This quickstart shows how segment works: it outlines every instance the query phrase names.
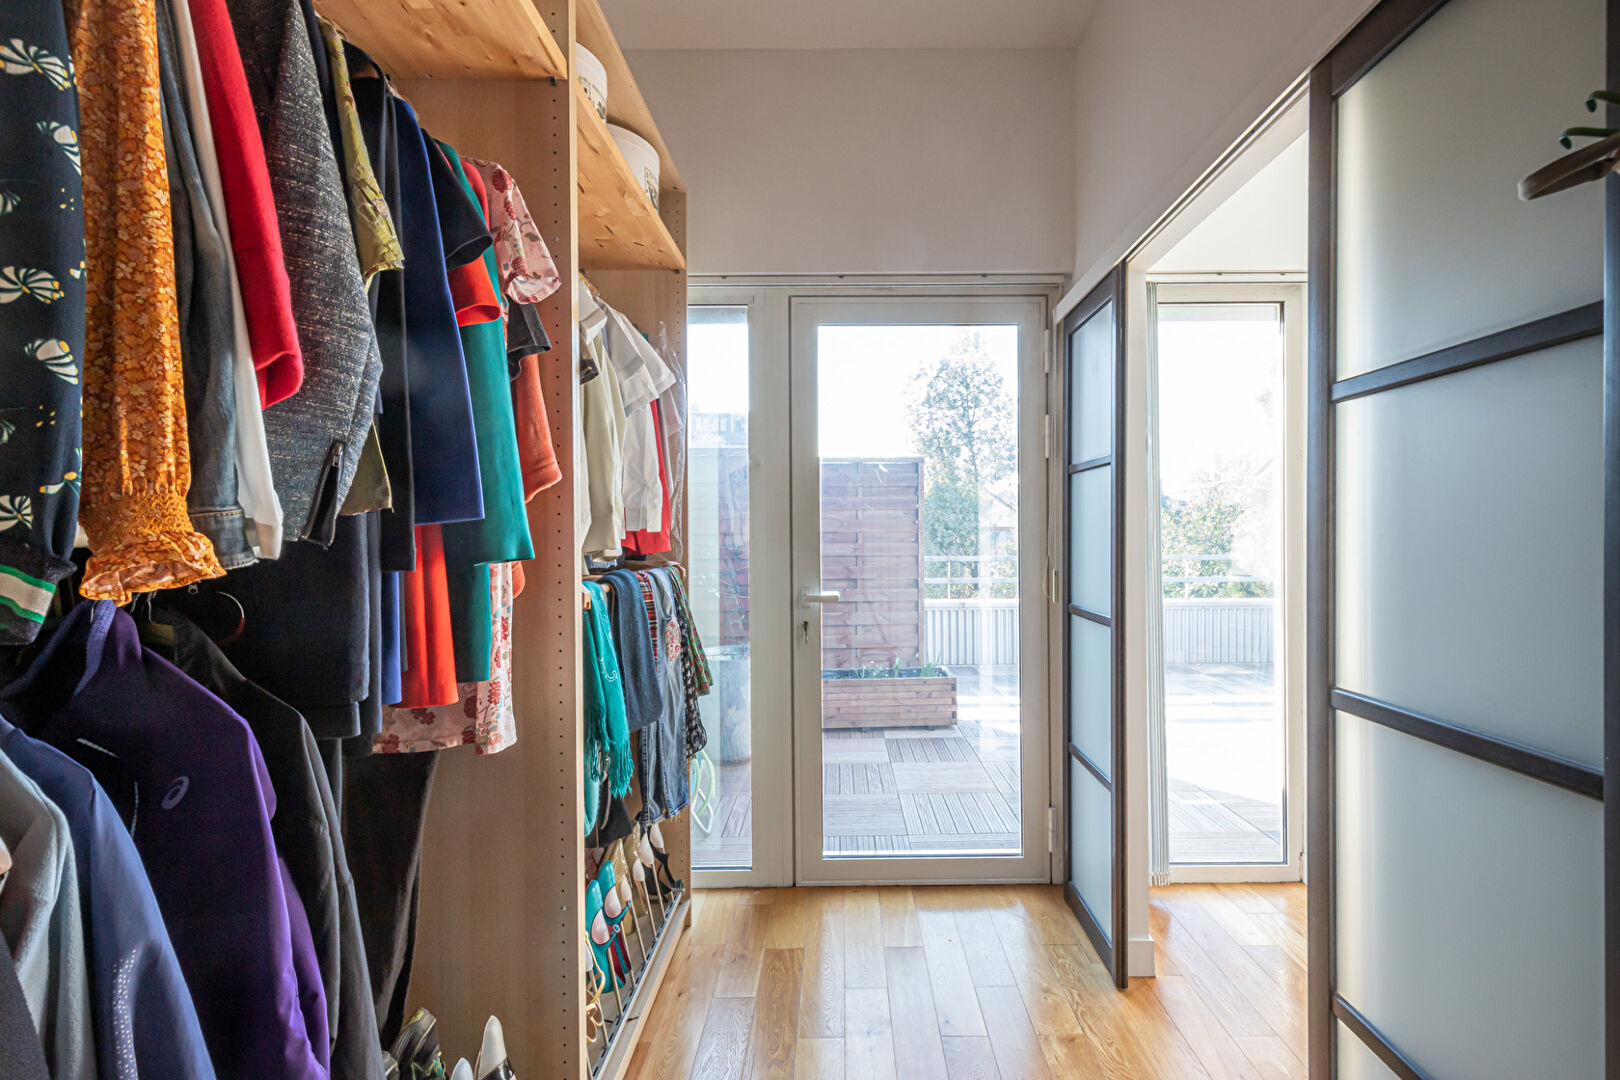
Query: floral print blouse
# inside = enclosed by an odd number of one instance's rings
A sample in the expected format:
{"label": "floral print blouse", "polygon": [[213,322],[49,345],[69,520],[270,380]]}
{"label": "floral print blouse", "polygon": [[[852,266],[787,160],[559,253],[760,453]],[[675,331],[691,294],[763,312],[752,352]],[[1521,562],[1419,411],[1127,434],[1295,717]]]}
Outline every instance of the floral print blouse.
{"label": "floral print blouse", "polygon": [[70,44],[78,79],[81,140],[70,130],[55,132],[57,147],[82,163],[86,298],[86,333],[83,363],[83,469],[80,515],[92,551],[80,592],[88,598],[127,602],[133,593],[176,587],[224,574],[207,539],[193,529],[187,512],[190,466],[183,393],[169,193],[162,130],[155,7],[150,0],[66,0]]}
{"label": "floral print blouse", "polygon": [[491,563],[489,576],[493,619],[490,656],[490,680],[459,684],[459,700],[449,705],[417,708],[385,707],[381,733],[373,739],[375,753],[406,753],[442,749],[462,745],[474,745],[478,754],[491,754],[510,747],[516,740],[515,714],[512,699],[511,621],[517,563]]}
{"label": "floral print blouse", "polygon": [[478,159],[467,159],[483,180],[489,195],[489,224],[494,243],[502,292],[513,303],[536,303],[551,295],[562,283],[552,256],[530,214],[515,181],[501,165]]}

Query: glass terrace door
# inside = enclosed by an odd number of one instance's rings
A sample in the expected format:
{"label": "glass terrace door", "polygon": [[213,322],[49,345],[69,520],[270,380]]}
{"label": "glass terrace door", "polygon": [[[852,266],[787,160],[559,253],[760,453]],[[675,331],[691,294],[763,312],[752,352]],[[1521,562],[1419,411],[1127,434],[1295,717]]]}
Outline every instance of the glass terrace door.
{"label": "glass terrace door", "polygon": [[1042,584],[1044,576],[1043,303],[1037,299],[801,297],[790,300],[790,372],[796,877],[798,881],[1042,880],[1047,876],[1045,745],[1040,733],[1045,704]]}

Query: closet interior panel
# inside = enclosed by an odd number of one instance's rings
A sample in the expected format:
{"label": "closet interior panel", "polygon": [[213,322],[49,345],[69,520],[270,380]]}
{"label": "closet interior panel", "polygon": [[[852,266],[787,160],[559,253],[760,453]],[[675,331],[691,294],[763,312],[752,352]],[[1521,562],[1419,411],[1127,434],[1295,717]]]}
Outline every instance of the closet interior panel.
{"label": "closet interior panel", "polygon": [[[564,467],[562,481],[537,495],[528,507],[536,558],[513,613],[513,695],[518,717],[529,722],[513,748],[488,758],[443,752],[428,813],[412,998],[437,1016],[445,1045],[475,1045],[488,1014],[512,1017],[505,1030],[512,1059],[553,1064],[552,1076],[576,1076],[584,1066],[583,972],[588,964],[580,875],[584,794],[580,726],[582,662],[576,565],[580,545],[574,518],[575,471]],[[576,107],[567,82],[492,80],[414,79],[397,83],[430,129],[468,155],[502,162],[518,183],[566,284],[540,305],[551,348],[542,365],[548,419],[560,458],[574,440],[578,348],[571,283],[578,264],[573,224],[577,195],[572,175]],[[566,4],[547,5],[546,18],[563,41],[569,18]]]}

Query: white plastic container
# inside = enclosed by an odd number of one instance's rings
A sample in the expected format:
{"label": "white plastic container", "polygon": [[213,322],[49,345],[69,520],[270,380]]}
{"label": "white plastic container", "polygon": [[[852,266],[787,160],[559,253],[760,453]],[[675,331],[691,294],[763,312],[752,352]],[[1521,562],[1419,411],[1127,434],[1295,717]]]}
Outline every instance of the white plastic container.
{"label": "white plastic container", "polygon": [[657,150],[648,142],[640,136],[626,128],[613,124],[607,124],[609,131],[635,177],[640,181],[655,210],[659,205],[660,161]]}
{"label": "white plastic container", "polygon": [[605,122],[607,115],[607,104],[608,84],[606,68],[597,57],[582,45],[576,42],[575,47],[575,74],[581,86],[601,117]]}

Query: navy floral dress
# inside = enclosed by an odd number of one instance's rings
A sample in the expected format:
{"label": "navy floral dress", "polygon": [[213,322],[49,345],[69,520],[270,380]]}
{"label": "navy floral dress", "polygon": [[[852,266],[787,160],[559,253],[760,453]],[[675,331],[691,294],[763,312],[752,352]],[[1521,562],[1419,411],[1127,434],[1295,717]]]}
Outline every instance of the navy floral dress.
{"label": "navy floral dress", "polygon": [[79,499],[81,362],[85,337],[84,244],[78,135],[79,108],[62,7],[56,3],[9,3],[0,6],[0,182],[0,643],[26,643],[34,638],[58,582],[70,573]]}

